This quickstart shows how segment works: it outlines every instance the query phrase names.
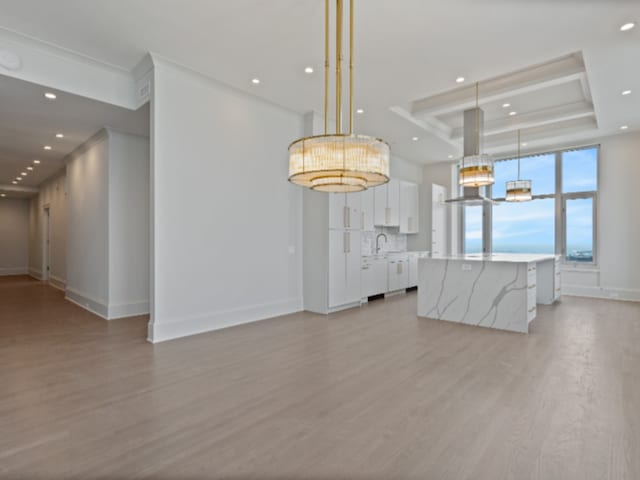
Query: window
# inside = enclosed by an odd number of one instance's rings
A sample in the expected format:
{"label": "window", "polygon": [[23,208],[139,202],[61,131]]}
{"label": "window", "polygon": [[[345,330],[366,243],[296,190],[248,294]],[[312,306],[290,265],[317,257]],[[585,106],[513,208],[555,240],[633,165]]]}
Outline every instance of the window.
{"label": "window", "polygon": [[482,206],[466,206],[464,209],[464,253],[470,254],[473,253],[482,253],[482,244],[483,238],[482,231],[483,217]]}
{"label": "window", "polygon": [[555,201],[552,197],[519,203],[501,203],[493,207],[493,223],[492,227],[493,251],[499,253],[555,253]]}
{"label": "window", "polygon": [[568,197],[565,201],[564,213],[566,229],[565,230],[565,257],[567,262],[593,263],[594,230],[593,225],[594,212],[593,203],[593,197],[588,196],[583,198],[576,198]]}
{"label": "window", "polygon": [[[506,182],[517,178],[518,160],[512,158],[495,161],[495,182],[487,191],[487,195],[498,203],[488,207],[487,218],[490,222],[492,251],[499,253],[555,253],[562,254],[565,262],[577,264],[596,263],[596,218],[598,175],[598,160],[599,148],[596,146],[523,157],[520,161],[520,178],[533,180],[533,201],[518,203],[504,202]],[[466,253],[483,252],[482,225],[482,207],[468,206],[464,210],[464,248]]]}

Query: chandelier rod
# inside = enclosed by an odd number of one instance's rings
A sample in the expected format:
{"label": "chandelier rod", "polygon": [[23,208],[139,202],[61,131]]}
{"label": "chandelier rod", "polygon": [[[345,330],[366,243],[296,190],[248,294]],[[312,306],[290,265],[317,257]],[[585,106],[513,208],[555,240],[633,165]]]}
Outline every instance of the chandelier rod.
{"label": "chandelier rod", "polygon": [[324,94],[324,134],[328,135],[328,122],[329,88],[329,71],[330,67],[329,58],[329,0],[325,0],[325,46],[324,79],[324,85],[325,89]]}
{"label": "chandelier rod", "polygon": [[343,58],[342,53],[343,7],[342,0],[337,0],[336,6],[337,10],[336,15],[336,134],[341,134],[342,127],[341,123],[342,111],[342,71],[341,67]]}
{"label": "chandelier rod", "polygon": [[353,31],[354,19],[354,0],[350,0],[350,23],[349,27],[350,43],[349,71],[349,135],[353,135],[353,75],[354,61],[353,63],[354,55],[354,35]]}
{"label": "chandelier rod", "polygon": [[521,154],[520,147],[521,149],[520,136],[520,130],[519,128],[517,132],[518,140],[518,177],[517,177],[519,182],[520,180],[520,158]]}

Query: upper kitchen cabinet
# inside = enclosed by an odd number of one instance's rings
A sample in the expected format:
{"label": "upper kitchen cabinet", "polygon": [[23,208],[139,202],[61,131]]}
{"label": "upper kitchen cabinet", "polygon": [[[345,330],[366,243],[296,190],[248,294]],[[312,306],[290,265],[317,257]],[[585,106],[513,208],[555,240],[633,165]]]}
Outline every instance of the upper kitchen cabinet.
{"label": "upper kitchen cabinet", "polygon": [[400,227],[400,182],[392,178],[387,184],[380,186],[374,188],[374,225],[378,226],[393,227]]}
{"label": "upper kitchen cabinet", "polygon": [[330,193],[329,196],[329,229],[355,229],[360,230],[362,226],[361,203],[362,199],[360,194]]}
{"label": "upper kitchen cabinet", "polygon": [[360,193],[361,201],[361,227],[362,231],[371,232],[375,231],[374,222],[374,214],[375,210],[374,203],[375,189],[383,187],[374,187],[374,188],[365,190]]}
{"label": "upper kitchen cabinet", "polygon": [[400,214],[399,233],[414,234],[419,232],[419,217],[418,213],[419,205],[419,193],[417,184],[403,181],[404,182],[400,182],[400,206],[399,210]]}

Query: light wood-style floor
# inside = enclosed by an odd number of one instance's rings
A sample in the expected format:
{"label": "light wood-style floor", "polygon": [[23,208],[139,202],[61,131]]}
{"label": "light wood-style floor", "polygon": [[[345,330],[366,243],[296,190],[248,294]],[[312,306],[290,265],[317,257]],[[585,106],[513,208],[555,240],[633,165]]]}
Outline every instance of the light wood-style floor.
{"label": "light wood-style floor", "polygon": [[476,479],[499,480],[640,479],[640,304],[565,297],[557,306],[540,306],[529,336],[416,318],[416,294],[401,296],[331,316],[296,314],[156,345],[145,342],[146,317],[106,322],[63,300],[63,293],[26,277],[0,278],[0,479],[270,479]]}

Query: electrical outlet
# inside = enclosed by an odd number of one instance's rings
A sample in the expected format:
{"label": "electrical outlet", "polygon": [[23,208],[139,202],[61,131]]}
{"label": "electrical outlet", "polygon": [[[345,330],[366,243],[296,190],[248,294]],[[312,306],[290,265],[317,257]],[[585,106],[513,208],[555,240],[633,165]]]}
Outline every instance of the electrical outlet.
{"label": "electrical outlet", "polygon": [[472,269],[472,265],[470,264],[464,264],[463,262],[462,267],[462,271],[471,271]]}

